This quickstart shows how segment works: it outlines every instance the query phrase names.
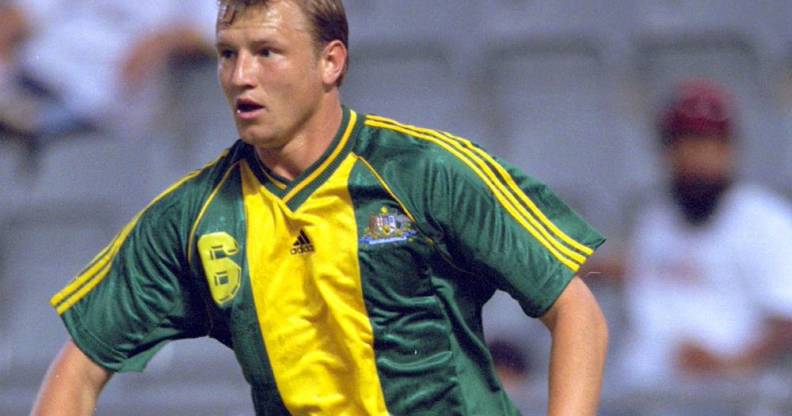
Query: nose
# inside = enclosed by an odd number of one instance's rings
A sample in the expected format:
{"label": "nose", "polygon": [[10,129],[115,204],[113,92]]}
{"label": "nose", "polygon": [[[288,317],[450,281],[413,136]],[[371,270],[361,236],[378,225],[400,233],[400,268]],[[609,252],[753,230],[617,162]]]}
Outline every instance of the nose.
{"label": "nose", "polygon": [[243,88],[247,88],[255,86],[256,60],[249,54],[241,51],[235,61],[231,76],[231,83],[236,87]]}

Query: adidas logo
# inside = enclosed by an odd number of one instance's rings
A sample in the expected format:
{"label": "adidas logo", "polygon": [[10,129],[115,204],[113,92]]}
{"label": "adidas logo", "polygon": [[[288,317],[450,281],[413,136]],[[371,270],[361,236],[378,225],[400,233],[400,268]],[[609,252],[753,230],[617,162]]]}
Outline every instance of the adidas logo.
{"label": "adidas logo", "polygon": [[307,235],[305,234],[304,230],[301,230],[297,239],[293,244],[293,247],[290,252],[293,255],[303,254],[313,252],[315,251],[314,247]]}

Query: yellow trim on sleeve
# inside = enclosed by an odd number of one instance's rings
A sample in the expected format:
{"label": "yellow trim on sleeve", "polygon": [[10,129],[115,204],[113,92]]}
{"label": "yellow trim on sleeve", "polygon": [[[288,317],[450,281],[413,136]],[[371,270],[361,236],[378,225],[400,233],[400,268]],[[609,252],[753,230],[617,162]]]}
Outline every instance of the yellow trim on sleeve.
{"label": "yellow trim on sleeve", "polygon": [[488,154],[470,142],[469,140],[444,132],[444,135],[462,142],[468,148],[489,162],[506,182],[507,185],[550,231],[574,249],[587,256],[592,255],[594,251],[590,248],[580,243],[569,236],[555,225],[527,195],[521,190],[512,177],[503,167]]}
{"label": "yellow trim on sleeve", "polygon": [[[101,269],[95,274],[84,274],[51,300],[51,305],[56,308],[56,312],[61,315],[67,311],[72,306],[79,301],[89,292],[102,281],[109,272],[112,266],[112,260],[133,228],[139,217],[137,215],[134,220],[128,224],[114,241],[113,246],[108,257],[101,262]],[[72,292],[67,294],[63,293],[68,290]]]}
{"label": "yellow trim on sleeve", "polygon": [[346,146],[357,121],[357,116],[356,112],[350,110],[350,117],[345,131],[339,143],[329,157],[315,170],[306,178],[303,180],[290,191],[283,198],[284,203],[287,203],[295,196],[326,170],[329,165],[334,161]]}
{"label": "yellow trim on sleeve", "polygon": [[101,259],[94,259],[94,263],[64,288],[51,298],[50,303],[60,316],[72,306],[78,302],[104,279],[109,272],[114,258],[145,211],[190,180],[196,177],[206,169],[218,163],[229,153],[226,149],[218,158],[201,169],[191,172],[169,187],[153,200],[131,220],[101,253],[105,253]]}
{"label": "yellow trim on sleeve", "polygon": [[571,250],[553,238],[541,224],[518,202],[513,193],[508,191],[487,165],[482,160],[459,144],[445,137],[434,131],[425,129],[421,131],[393,122],[382,122],[372,118],[366,121],[366,125],[373,127],[385,128],[391,130],[434,143],[443,148],[456,157],[470,168],[487,185],[504,208],[516,220],[543,246],[557,259],[573,271],[577,271],[587,258]]}

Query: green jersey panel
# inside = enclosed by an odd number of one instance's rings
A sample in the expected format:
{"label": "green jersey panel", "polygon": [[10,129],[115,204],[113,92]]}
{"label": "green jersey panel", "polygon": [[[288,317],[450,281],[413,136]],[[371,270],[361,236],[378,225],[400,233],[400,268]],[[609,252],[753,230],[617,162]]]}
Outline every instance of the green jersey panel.
{"label": "green jersey panel", "polygon": [[[540,183],[495,159],[468,141],[440,132],[401,124],[381,117],[368,116],[354,150],[365,167],[350,183],[361,227],[360,259],[363,264],[369,314],[375,326],[379,366],[390,410],[396,414],[517,414],[494,375],[481,324],[481,308],[497,288],[517,298],[530,316],[540,316],[552,305],[588,255],[605,240]],[[422,379],[420,391],[413,388],[416,376]]]}
{"label": "green jersey panel", "polygon": [[368,116],[369,145],[364,138],[360,140],[361,154],[380,175],[393,192],[416,217],[418,227],[437,243],[438,248],[450,261],[464,271],[478,276],[515,297],[530,316],[540,316],[549,308],[582,264],[605,239],[568,207],[543,184],[491,156],[471,142],[443,132],[404,125],[382,117]]}

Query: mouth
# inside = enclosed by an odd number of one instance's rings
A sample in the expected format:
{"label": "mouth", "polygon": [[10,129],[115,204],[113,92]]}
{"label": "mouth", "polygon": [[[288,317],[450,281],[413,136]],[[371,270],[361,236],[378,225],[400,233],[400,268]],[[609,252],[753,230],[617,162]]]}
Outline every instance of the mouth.
{"label": "mouth", "polygon": [[251,99],[247,98],[240,98],[235,101],[235,115],[242,120],[251,120],[257,117],[264,108],[264,106]]}

